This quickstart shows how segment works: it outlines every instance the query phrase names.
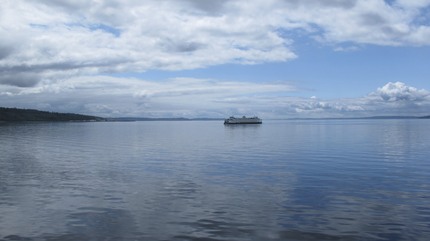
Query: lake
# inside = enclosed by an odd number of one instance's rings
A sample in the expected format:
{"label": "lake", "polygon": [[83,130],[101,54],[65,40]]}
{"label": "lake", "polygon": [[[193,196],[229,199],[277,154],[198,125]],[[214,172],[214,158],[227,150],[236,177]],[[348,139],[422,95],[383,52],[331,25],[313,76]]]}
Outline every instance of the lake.
{"label": "lake", "polygon": [[409,119],[405,120],[298,120],[266,121],[261,125],[244,125],[224,126],[222,121],[159,121],[125,122],[51,123],[0,123],[0,240],[212,240],[430,240],[430,120]]}

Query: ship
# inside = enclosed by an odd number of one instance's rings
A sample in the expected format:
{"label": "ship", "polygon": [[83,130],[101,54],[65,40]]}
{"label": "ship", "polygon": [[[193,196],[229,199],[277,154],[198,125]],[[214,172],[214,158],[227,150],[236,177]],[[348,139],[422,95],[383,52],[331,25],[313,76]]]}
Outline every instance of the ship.
{"label": "ship", "polygon": [[237,118],[233,116],[229,117],[230,118],[225,119],[224,124],[262,124],[262,120],[259,118],[255,116],[256,117],[248,117],[244,116],[240,118]]}

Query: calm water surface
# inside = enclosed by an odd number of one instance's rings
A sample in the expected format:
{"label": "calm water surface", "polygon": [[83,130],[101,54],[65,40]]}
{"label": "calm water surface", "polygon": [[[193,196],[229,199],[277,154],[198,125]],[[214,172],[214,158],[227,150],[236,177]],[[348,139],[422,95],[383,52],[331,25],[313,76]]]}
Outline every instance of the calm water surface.
{"label": "calm water surface", "polygon": [[267,121],[261,125],[223,126],[222,121],[63,123],[44,123],[0,124],[0,240],[253,240],[430,240],[430,120],[332,120],[310,121]]}

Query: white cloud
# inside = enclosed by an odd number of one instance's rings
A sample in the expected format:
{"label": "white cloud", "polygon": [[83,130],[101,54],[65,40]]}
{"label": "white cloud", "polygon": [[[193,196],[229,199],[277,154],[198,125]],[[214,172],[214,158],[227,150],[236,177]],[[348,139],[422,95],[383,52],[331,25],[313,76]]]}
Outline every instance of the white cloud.
{"label": "white cloud", "polygon": [[400,82],[390,82],[379,88],[374,92],[368,94],[363,100],[363,105],[368,112],[375,113],[375,115],[428,115],[430,107],[430,93],[428,90],[418,89],[414,87],[408,86],[404,83]]}
{"label": "white cloud", "polygon": [[[410,1],[399,0],[390,5],[381,0],[356,0],[334,1],[258,0],[251,3],[245,0],[227,1],[192,0],[132,1],[42,1],[4,0],[0,12],[0,84],[34,87],[39,81],[65,79],[71,76],[130,71],[139,72],[151,69],[172,70],[192,69],[228,63],[250,64],[291,60],[297,56],[292,50],[295,39],[284,33],[294,30],[301,29],[316,39],[334,44],[348,43],[357,44],[402,45],[430,45],[430,28],[426,10],[430,3],[424,0]],[[341,46],[335,49],[344,50]]]}
{"label": "white cloud", "polygon": [[[124,71],[144,71],[150,69],[174,70],[199,68],[207,66],[228,63],[249,64],[276,61],[284,61],[296,57],[288,48],[289,41],[279,36],[267,22],[258,22],[248,16],[242,5],[236,6],[231,3],[228,11],[215,15],[205,13],[214,9],[222,9],[223,0],[217,4],[192,1],[171,1],[121,2],[114,1],[106,2],[90,1],[73,3],[66,1],[45,1],[46,3],[22,1],[6,1],[3,5],[0,33],[3,36],[10,36],[20,42],[13,49],[11,41],[2,40],[0,44],[0,71],[6,74],[0,79],[0,83],[21,86],[31,86],[44,79],[57,79],[67,75],[117,72]],[[11,77],[17,72],[34,75],[33,81],[16,81]]]}
{"label": "white cloud", "polygon": [[[3,105],[30,108],[41,108],[56,111],[77,112],[105,116],[145,116],[160,117],[173,116],[200,117],[204,112],[207,116],[220,117],[230,114],[229,111],[233,108],[242,108],[248,110],[259,111],[264,109],[265,97],[273,97],[296,90],[291,86],[285,83],[249,83],[229,81],[221,81],[205,79],[177,78],[158,82],[127,78],[119,78],[104,76],[73,77],[67,81],[47,82],[41,82],[37,86],[24,88],[9,86],[0,87],[0,101]],[[37,102],[31,101],[37,99]]]}
{"label": "white cloud", "polygon": [[328,43],[337,51],[358,51],[367,44],[395,46],[430,46],[430,20],[428,16],[430,0],[405,1],[361,0],[333,0],[329,1],[309,0],[256,0],[251,2],[243,0],[169,0],[123,1],[69,0],[47,1],[3,0],[0,11],[0,104],[7,106],[30,107],[71,112],[81,112],[106,116],[132,115],[137,116],[204,116],[220,117],[225,115],[254,113],[272,117],[308,117],[386,114],[399,113],[424,112],[429,106],[429,91],[414,88],[401,83],[389,83],[367,96],[357,99],[327,100],[293,97],[287,95],[296,88],[284,83],[261,83],[182,78],[177,78],[158,82],[128,78],[117,78],[106,76],[113,73],[142,72],[149,70],[180,70],[201,68],[229,63],[252,64],[292,60],[298,56],[293,52],[297,30],[323,44]]}
{"label": "white cloud", "polygon": [[430,108],[430,92],[412,87],[400,82],[388,83],[365,96],[361,98],[349,99],[327,99],[294,97],[290,95],[298,90],[288,83],[251,83],[205,79],[183,78],[175,78],[157,82],[132,78],[124,78],[104,76],[73,77],[67,81],[47,82],[41,82],[37,86],[24,88],[11,86],[0,86],[0,104],[9,107],[34,108],[52,111],[69,112],[75,112],[110,117],[126,116],[153,117],[215,117],[220,118],[232,115],[257,115],[264,118],[329,117],[356,117],[390,115],[427,115]]}
{"label": "white cloud", "polygon": [[388,82],[388,83],[365,96],[360,98],[321,100],[317,98],[312,98],[308,100],[297,101],[293,103],[297,112],[307,117],[358,117],[396,115],[428,115],[430,108],[430,91],[409,86],[401,82]]}
{"label": "white cloud", "polygon": [[430,101],[430,92],[426,90],[422,89],[420,90],[416,88],[408,86],[401,82],[396,82],[394,83],[390,82],[382,87],[377,89],[378,90],[370,95],[371,96],[380,97],[383,101],[392,102],[413,102],[426,101]]}

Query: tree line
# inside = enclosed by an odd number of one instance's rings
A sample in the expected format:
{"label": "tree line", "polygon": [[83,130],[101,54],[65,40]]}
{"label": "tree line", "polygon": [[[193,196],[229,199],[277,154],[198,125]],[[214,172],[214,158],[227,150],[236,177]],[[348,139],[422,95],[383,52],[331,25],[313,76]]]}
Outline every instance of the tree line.
{"label": "tree line", "polygon": [[72,113],[62,113],[43,111],[31,109],[26,109],[10,108],[0,107],[0,121],[101,121],[105,119],[103,118],[94,116],[84,115]]}

